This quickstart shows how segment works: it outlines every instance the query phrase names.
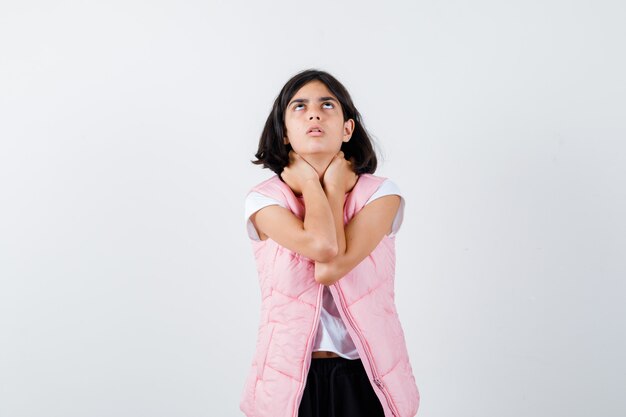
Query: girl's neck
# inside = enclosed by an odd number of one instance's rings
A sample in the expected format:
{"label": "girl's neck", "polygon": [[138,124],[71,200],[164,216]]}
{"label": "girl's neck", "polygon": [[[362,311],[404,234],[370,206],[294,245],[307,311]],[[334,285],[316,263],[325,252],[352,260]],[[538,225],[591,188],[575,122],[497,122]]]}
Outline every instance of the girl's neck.
{"label": "girl's neck", "polygon": [[317,173],[320,180],[321,181],[325,172],[327,168],[330,164],[334,157],[334,155],[316,154],[310,154],[306,155],[302,155],[302,158],[307,162],[314,168]]}

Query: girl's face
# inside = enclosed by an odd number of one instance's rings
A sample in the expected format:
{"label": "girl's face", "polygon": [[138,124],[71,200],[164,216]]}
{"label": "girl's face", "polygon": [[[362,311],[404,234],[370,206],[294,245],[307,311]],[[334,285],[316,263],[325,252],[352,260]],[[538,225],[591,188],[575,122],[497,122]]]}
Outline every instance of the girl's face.
{"label": "girl's face", "polygon": [[[324,83],[318,80],[313,80],[303,86],[294,94],[285,111],[285,120],[286,136],[283,140],[285,144],[290,143],[294,151],[301,155],[315,155],[315,159],[323,156],[331,159],[340,151],[342,142],[348,142],[352,134],[354,127],[354,119],[343,120],[343,113],[340,102],[328,89]],[[321,132],[309,132],[313,126],[320,128]]]}

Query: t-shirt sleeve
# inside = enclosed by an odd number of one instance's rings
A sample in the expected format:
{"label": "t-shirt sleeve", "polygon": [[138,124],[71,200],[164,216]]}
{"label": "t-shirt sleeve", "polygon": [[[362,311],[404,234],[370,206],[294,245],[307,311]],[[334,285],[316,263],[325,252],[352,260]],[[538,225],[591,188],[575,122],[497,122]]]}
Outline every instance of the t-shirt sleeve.
{"label": "t-shirt sleeve", "polygon": [[385,179],[381,185],[373,195],[369,199],[366,203],[366,205],[372,201],[380,197],[387,195],[394,194],[400,196],[401,201],[395,217],[392,224],[392,232],[387,236],[394,237],[398,231],[402,223],[403,219],[405,204],[405,200],[400,189],[393,181],[389,179]]}
{"label": "t-shirt sleeve", "polygon": [[270,205],[278,205],[282,207],[286,207],[282,203],[275,199],[266,196],[256,191],[252,191],[246,196],[245,203],[245,216],[247,231],[249,238],[256,241],[260,241],[259,235],[250,218],[251,215],[263,208]]}

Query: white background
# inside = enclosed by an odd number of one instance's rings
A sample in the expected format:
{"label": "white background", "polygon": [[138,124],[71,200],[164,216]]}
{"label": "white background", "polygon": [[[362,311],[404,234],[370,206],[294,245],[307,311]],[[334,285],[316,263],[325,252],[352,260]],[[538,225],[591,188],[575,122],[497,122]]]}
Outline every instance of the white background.
{"label": "white background", "polygon": [[254,349],[260,302],[253,254],[244,229],[243,202],[249,188],[274,174],[250,163],[271,104],[284,83],[298,71],[313,67],[331,72],[348,88],[381,153],[378,175],[392,178],[405,194],[407,213],[397,238],[396,300],[421,398],[419,416],[430,417],[614,417],[626,415],[626,220],[626,7],[622,1],[494,1],[350,2],[18,1],[0,2],[0,417],[242,416],[238,404]]}

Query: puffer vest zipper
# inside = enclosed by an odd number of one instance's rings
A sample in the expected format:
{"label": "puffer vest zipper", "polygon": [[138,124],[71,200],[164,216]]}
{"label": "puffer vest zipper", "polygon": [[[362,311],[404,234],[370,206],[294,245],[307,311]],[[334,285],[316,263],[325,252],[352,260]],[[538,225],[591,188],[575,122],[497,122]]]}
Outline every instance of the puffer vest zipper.
{"label": "puffer vest zipper", "polygon": [[[323,291],[323,285],[316,283],[314,276],[314,261],[279,245],[271,239],[251,242],[256,263],[261,294],[261,310],[255,351],[240,402],[240,408],[247,417],[297,417],[310,365],[314,340],[319,323]],[[395,263],[395,237],[385,236],[372,253],[340,280],[328,287],[357,349],[371,383],[384,409],[385,417],[413,417],[417,413],[420,397],[410,363],[403,331],[396,309],[394,297]],[[347,196],[344,206],[344,224],[349,223],[386,178],[369,174],[360,174],[357,183]],[[281,202],[299,218],[304,220],[304,205],[278,176],[274,175],[251,189]]]}

